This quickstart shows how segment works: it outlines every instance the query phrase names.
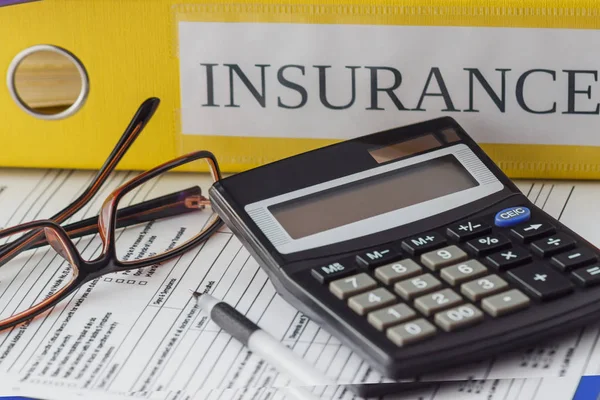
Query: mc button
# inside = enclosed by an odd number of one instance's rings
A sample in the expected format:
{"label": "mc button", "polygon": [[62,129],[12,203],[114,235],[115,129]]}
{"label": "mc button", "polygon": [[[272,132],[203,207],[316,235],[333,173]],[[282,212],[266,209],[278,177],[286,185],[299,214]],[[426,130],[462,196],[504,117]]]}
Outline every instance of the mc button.
{"label": "mc button", "polygon": [[495,217],[495,225],[499,227],[509,227],[525,222],[529,220],[531,216],[531,211],[526,207],[519,206],[507,208],[498,212]]}

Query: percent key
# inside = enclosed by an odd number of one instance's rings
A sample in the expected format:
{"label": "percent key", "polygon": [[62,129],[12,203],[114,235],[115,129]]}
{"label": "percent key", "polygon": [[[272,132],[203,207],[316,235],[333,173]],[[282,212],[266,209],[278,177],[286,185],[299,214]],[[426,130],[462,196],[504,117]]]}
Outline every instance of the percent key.
{"label": "percent key", "polygon": [[477,256],[485,255],[495,251],[501,250],[507,248],[511,246],[511,243],[508,239],[501,235],[486,235],[466,242],[467,247],[468,251]]}

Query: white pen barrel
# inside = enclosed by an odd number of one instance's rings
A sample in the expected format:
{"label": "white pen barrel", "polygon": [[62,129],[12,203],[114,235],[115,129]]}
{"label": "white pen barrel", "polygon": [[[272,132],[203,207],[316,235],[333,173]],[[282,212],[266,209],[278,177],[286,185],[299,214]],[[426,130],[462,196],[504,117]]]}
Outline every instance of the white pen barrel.
{"label": "white pen barrel", "polygon": [[248,338],[248,348],[254,352],[278,370],[288,374],[289,379],[298,381],[295,383],[311,386],[333,385],[334,383],[299,356],[280,342],[262,330],[257,330]]}

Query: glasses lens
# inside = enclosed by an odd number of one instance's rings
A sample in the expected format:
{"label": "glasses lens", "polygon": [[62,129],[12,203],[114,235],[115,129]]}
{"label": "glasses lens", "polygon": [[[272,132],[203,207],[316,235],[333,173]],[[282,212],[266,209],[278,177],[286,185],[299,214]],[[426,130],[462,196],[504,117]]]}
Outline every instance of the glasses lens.
{"label": "glasses lens", "polygon": [[150,258],[157,257],[176,250],[186,243],[211,230],[219,220],[217,216],[212,210],[207,199],[204,195],[214,181],[208,172],[212,165],[205,159],[198,159],[157,175],[127,193],[119,200],[115,238],[117,258],[122,262],[131,263],[146,261]]}
{"label": "glasses lens", "polygon": [[[0,327],[20,319],[40,307],[53,300],[75,280],[76,270],[68,250],[64,247],[58,234],[52,228],[39,228],[20,232],[15,235],[0,237]],[[20,241],[27,238],[33,238],[29,243],[36,243],[27,249],[7,251],[7,246],[12,247]]]}

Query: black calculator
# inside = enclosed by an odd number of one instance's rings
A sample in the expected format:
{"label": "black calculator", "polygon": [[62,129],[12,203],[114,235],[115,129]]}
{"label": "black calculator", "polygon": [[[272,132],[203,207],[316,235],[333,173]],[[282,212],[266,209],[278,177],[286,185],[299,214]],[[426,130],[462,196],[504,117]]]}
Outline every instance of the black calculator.
{"label": "black calculator", "polygon": [[537,343],[545,338],[580,327],[600,318],[600,278],[599,249],[530,202],[453,118],[443,117],[339,142],[230,176],[216,183],[209,191],[213,207],[268,274],[279,294],[357,353],[375,369],[391,380],[401,380],[478,360]]}

